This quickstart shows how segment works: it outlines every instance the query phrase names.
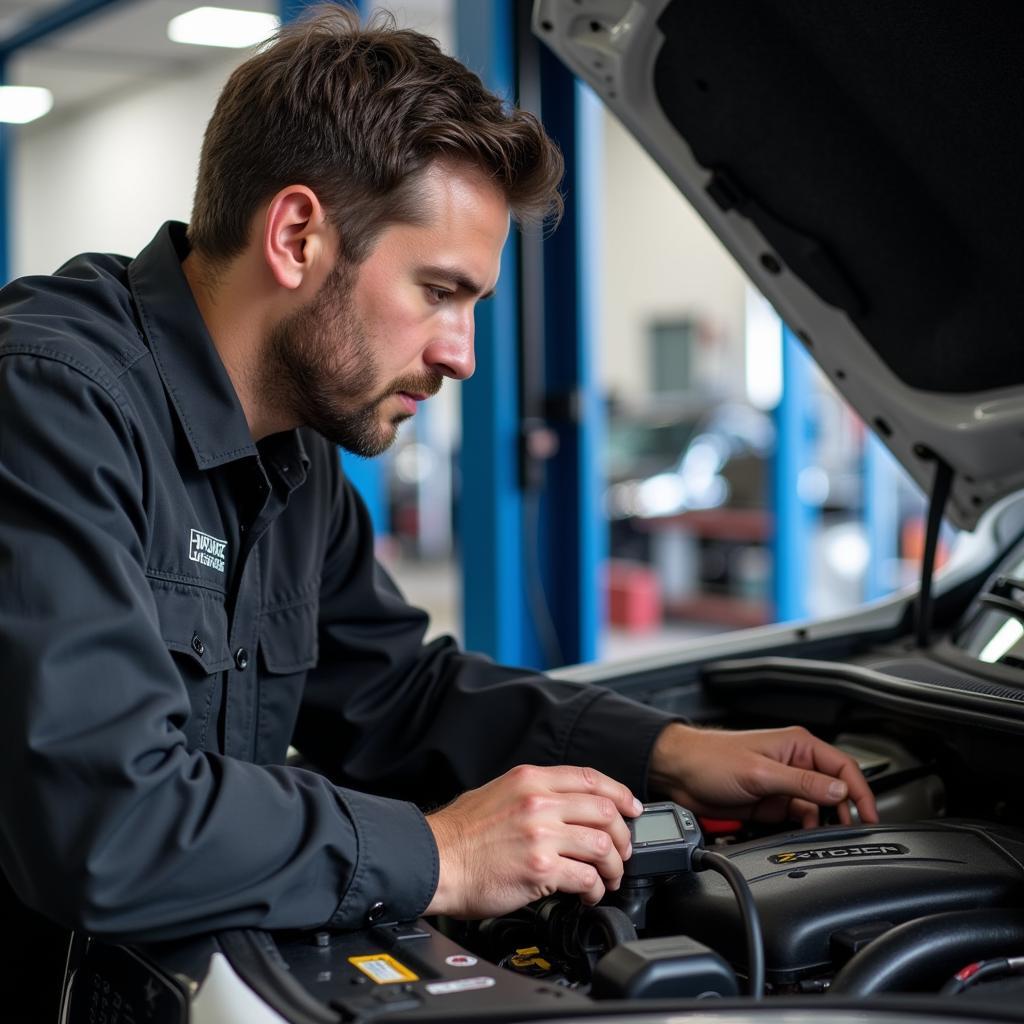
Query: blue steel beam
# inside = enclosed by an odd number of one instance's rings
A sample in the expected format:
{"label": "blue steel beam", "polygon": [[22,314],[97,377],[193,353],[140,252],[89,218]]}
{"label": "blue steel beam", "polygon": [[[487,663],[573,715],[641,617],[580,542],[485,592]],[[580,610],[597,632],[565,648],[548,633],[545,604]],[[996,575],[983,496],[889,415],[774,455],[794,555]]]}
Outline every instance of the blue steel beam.
{"label": "blue steel beam", "polygon": [[782,396],[776,410],[776,446],[772,477],[775,532],[773,550],[773,570],[775,617],[778,622],[804,618],[808,615],[809,597],[807,585],[811,563],[811,548],[817,517],[816,511],[800,497],[800,474],[813,463],[813,390],[812,361],[789,328],[783,325],[783,383]]}
{"label": "blue steel beam", "polygon": [[5,57],[17,50],[39,41],[48,36],[105,8],[119,4],[123,5],[131,0],[72,0],[41,15],[7,38],[0,40],[0,56]]}
{"label": "blue steel beam", "polygon": [[[464,634],[466,646],[508,663],[539,666],[536,645],[528,639],[523,566],[523,505],[518,476],[519,414],[519,325],[518,236],[512,232],[502,255],[502,273],[492,300],[479,305],[476,316],[476,372],[461,388],[462,424],[458,536],[461,557]],[[514,26],[515,12],[513,0],[455,0],[457,55],[494,91],[510,100],[515,94]]]}
{"label": "blue steel beam", "polygon": [[[558,438],[557,453],[547,462],[544,490],[540,506],[540,555],[546,592],[557,641],[558,659],[563,665],[595,659],[603,607],[600,568],[606,548],[606,534],[600,507],[600,445],[604,414],[594,372],[594,299],[597,255],[594,236],[602,219],[597,181],[591,174],[601,165],[599,111],[593,103],[584,105],[585,91],[560,61],[536,41],[540,89],[540,111],[546,128],[562,149],[566,167],[563,189],[567,200],[563,223],[541,246],[544,357],[543,416]],[[549,668],[556,655],[546,649]]]}

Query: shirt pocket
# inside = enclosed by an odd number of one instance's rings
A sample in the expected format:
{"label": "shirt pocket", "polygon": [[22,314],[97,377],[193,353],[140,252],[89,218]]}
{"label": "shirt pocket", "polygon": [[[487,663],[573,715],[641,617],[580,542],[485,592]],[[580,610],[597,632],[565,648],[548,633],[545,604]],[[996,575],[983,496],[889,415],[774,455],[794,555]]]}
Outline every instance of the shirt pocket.
{"label": "shirt pocket", "polygon": [[270,674],[285,675],[307,671],[316,665],[318,658],[318,601],[312,600],[307,602],[267,611],[261,617],[259,636],[259,648],[265,670]]}
{"label": "shirt pocket", "polygon": [[233,665],[228,640],[228,625],[223,596],[207,589],[151,578],[149,582],[158,614],[161,636],[166,647],[173,657],[181,679],[188,693],[191,709],[189,720],[179,725],[185,733],[189,749],[208,749],[209,722],[220,700],[219,675]]}
{"label": "shirt pocket", "polygon": [[259,763],[284,763],[300,707],[308,671],[318,663],[318,601],[314,600],[264,612],[260,621],[258,646],[261,663],[261,677],[259,694],[256,759]]}

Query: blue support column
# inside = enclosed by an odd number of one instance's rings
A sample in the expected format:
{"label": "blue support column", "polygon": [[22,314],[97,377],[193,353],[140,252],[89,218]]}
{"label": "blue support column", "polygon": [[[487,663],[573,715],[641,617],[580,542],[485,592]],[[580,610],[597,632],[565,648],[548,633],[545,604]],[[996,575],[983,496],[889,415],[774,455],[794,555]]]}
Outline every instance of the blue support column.
{"label": "blue support column", "polygon": [[[517,271],[519,239],[513,231],[502,255],[502,272],[493,299],[479,306],[476,316],[476,373],[462,387],[462,431],[457,541],[461,556],[465,645],[507,663],[538,665],[536,649],[527,643],[523,569],[523,509],[518,477],[519,411],[519,292]],[[495,92],[509,98],[515,95],[513,26],[515,13],[512,0],[455,0],[457,55]]]}
{"label": "blue support column", "polygon": [[[561,147],[566,167],[563,189],[567,203],[562,224],[540,247],[540,292],[543,315],[543,417],[558,436],[558,452],[546,463],[545,484],[540,506],[539,553],[550,615],[557,638],[557,661],[566,664],[595,659],[602,611],[600,565],[606,546],[604,521],[600,508],[600,442],[604,413],[593,368],[595,276],[598,252],[594,235],[601,220],[598,182],[592,175],[601,164],[600,112],[568,70],[546,48],[536,44],[536,70],[540,87],[540,109],[545,127]],[[550,644],[544,645],[548,666],[555,663]],[[537,275],[537,269],[524,267],[524,274]],[[528,254],[535,260],[539,252],[535,246]]]}
{"label": "blue support column", "polygon": [[863,498],[864,520],[868,541],[869,557],[864,586],[864,600],[869,601],[884,597],[898,587],[899,583],[896,573],[899,545],[899,528],[898,487],[900,470],[895,459],[884,445],[872,432],[865,439],[863,463],[864,494]]}
{"label": "blue support column", "polygon": [[776,410],[776,451],[773,468],[773,499],[775,530],[773,562],[775,617],[779,622],[800,619],[808,615],[807,581],[811,564],[811,546],[818,513],[801,498],[799,484],[801,472],[812,464],[814,431],[812,397],[812,361],[788,327],[783,326],[783,394]]}
{"label": "blue support column", "polygon": [[379,538],[389,533],[391,528],[384,456],[371,459],[357,456],[339,449],[339,454],[345,474],[361,496],[368,509],[373,525],[375,535]]}
{"label": "blue support column", "polygon": [[[308,8],[322,2],[322,0],[279,0],[279,13],[282,23],[287,23],[301,17]],[[337,3],[356,8],[359,12],[361,17],[365,18],[373,6],[372,0],[333,0]]]}
{"label": "blue support column", "polygon": [[[597,234],[602,219],[596,170],[601,166],[601,116],[595,100],[545,47],[539,47],[540,110],[545,126],[561,148],[567,165],[563,187],[567,205],[562,223],[540,248],[544,347],[543,416],[558,436],[558,452],[546,463],[545,484],[540,507],[539,551],[547,600],[557,642],[557,660],[565,664],[595,659],[603,610],[603,583],[599,576],[606,547],[606,529],[600,507],[600,441],[603,434],[604,411],[594,374],[596,273],[599,251]],[[544,646],[548,666],[555,662],[550,643]]]}

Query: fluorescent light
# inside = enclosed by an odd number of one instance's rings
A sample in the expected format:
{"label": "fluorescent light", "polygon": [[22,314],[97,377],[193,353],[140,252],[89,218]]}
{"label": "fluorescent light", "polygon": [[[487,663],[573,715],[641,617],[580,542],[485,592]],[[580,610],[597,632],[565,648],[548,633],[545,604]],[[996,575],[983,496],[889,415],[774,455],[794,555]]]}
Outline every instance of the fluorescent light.
{"label": "fluorescent light", "polygon": [[1024,626],[1014,617],[1006,621],[978,655],[978,660],[987,663],[993,664],[1001,660],[1024,635]]}
{"label": "fluorescent light", "polygon": [[280,27],[280,20],[276,15],[265,13],[209,6],[201,6],[175,17],[168,24],[168,36],[171,41],[188,44],[240,48],[254,46],[264,41]]}
{"label": "fluorescent light", "polygon": [[49,89],[38,87],[16,86],[0,86],[0,122],[23,124],[37,119],[49,112],[53,105],[53,96]]}

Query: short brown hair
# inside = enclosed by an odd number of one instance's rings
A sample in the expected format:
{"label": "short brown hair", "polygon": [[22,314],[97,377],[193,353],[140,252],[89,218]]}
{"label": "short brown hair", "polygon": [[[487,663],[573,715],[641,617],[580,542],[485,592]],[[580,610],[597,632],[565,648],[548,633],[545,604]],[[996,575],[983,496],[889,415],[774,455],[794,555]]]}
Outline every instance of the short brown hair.
{"label": "short brown hair", "polygon": [[378,14],[363,28],[353,9],[330,3],[280,30],[272,43],[235,69],[223,90],[205,134],[189,235],[192,246],[214,264],[232,259],[246,247],[251,220],[261,203],[289,184],[305,184],[315,192],[340,235],[343,255],[353,263],[363,260],[385,224],[418,220],[417,184],[422,171],[437,158],[474,163],[503,191],[515,220],[534,222],[561,215],[562,156],[534,116],[507,104],[485,88],[478,76],[442,52],[435,41],[418,32],[398,29],[391,15]]}

